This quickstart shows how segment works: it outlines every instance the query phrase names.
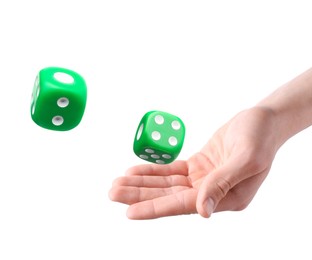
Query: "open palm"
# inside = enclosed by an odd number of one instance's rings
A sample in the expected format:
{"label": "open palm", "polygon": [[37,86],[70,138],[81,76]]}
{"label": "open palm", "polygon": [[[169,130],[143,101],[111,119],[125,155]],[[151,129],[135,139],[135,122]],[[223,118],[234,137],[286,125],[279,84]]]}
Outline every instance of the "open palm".
{"label": "open palm", "polygon": [[125,176],[120,177],[115,180],[109,194],[111,200],[130,205],[127,212],[127,216],[132,219],[147,219],[184,214],[198,213],[204,217],[209,217],[212,212],[231,210],[242,210],[249,204],[268,173],[275,155],[279,147],[276,146],[273,115],[264,108],[253,108],[240,113],[218,130],[202,149],[186,161],[179,160],[167,165],[145,164],[135,166],[128,169]]}

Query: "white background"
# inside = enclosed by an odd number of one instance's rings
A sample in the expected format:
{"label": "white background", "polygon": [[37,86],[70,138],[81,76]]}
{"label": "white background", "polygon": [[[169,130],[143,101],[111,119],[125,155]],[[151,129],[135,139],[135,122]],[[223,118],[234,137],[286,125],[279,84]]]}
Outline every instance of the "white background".
{"label": "white background", "polygon": [[[132,145],[137,124],[145,112],[156,108],[178,115],[185,123],[187,132],[184,147],[178,159],[186,159],[201,148],[218,128],[238,112],[253,105],[278,87],[310,67],[312,58],[312,26],[311,1],[161,1],[78,1],[39,1],[5,0],[0,2],[0,118],[0,260],[99,259],[282,259],[311,259],[312,213],[311,209],[312,137],[311,129],[307,129],[288,141],[278,153],[270,173],[252,202],[245,211],[216,213],[209,219],[203,219],[198,214],[135,222],[126,218],[127,205],[111,202],[107,196],[112,182],[129,167],[143,162],[132,153]],[[30,99],[35,77],[39,70],[48,66],[58,66],[75,70],[84,77],[88,85],[88,100],[86,110],[80,126],[68,132],[47,131],[33,123],[30,116]]]}

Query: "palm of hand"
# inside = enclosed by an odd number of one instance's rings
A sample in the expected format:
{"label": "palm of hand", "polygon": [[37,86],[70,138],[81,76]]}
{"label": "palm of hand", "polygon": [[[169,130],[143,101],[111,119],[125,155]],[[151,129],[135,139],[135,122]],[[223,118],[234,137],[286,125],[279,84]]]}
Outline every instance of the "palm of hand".
{"label": "palm of hand", "polygon": [[268,173],[277,148],[272,146],[271,124],[263,111],[255,110],[240,113],[216,132],[200,152],[195,154],[188,161],[176,161],[168,165],[160,165],[148,164],[135,166],[127,170],[126,176],[116,179],[110,192],[110,198],[114,201],[125,203],[130,205],[127,212],[128,217],[134,219],[146,219],[183,214],[200,213],[204,218],[208,216],[205,208],[207,197],[212,197],[216,203],[214,211],[235,210],[240,210],[246,207],[250,202]]}

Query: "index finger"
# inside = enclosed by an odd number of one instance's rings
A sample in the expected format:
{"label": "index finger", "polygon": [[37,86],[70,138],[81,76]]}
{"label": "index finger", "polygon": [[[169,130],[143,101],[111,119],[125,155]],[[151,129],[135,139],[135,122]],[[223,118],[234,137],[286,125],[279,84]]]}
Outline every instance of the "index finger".
{"label": "index finger", "polygon": [[178,160],[180,161],[175,161],[169,164],[162,165],[156,164],[147,164],[137,165],[130,168],[126,171],[125,175],[129,176],[134,175],[140,175],[159,176],[180,175],[188,176],[188,166],[186,161]]}

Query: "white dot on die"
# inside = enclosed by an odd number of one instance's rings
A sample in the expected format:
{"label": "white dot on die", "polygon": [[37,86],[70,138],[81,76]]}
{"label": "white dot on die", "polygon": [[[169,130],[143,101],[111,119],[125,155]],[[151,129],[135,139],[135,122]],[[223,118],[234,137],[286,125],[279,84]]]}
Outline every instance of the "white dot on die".
{"label": "white dot on die", "polygon": [[39,85],[39,76],[37,75],[35,79],[35,81],[34,85],[37,86]]}
{"label": "white dot on die", "polygon": [[38,84],[36,90],[35,96],[36,94],[36,98],[38,98],[40,91],[40,87]]}
{"label": "white dot on die", "polygon": [[169,137],[169,140],[168,141],[171,146],[173,146],[177,145],[177,138],[173,136]]}
{"label": "white dot on die", "polygon": [[35,104],[32,104],[31,112],[32,116],[35,112]]}
{"label": "white dot on die", "polygon": [[152,137],[155,141],[160,140],[161,136],[161,134],[157,131],[153,131],[152,133]]}
{"label": "white dot on die", "polygon": [[181,126],[180,122],[179,122],[175,120],[175,121],[172,122],[171,125],[174,130],[179,130]]}
{"label": "white dot on die", "polygon": [[68,84],[72,84],[74,82],[74,78],[70,75],[66,73],[62,72],[58,72],[54,73],[53,77],[58,81],[62,83]]}
{"label": "white dot on die", "polygon": [[162,157],[166,159],[171,159],[171,155],[167,154],[163,154]]}
{"label": "white dot on die", "polygon": [[160,156],[156,154],[153,154],[150,156],[154,159],[159,159],[160,157]]}
{"label": "white dot on die", "polygon": [[32,92],[31,101],[32,102],[38,98],[40,91],[40,86],[37,84],[35,84],[35,89],[33,93]]}
{"label": "white dot on die", "polygon": [[52,122],[55,126],[59,126],[63,124],[64,120],[62,116],[55,116],[52,118]]}
{"label": "white dot on die", "polygon": [[136,139],[139,140],[142,134],[143,130],[144,124],[141,124],[137,132],[137,134]]}
{"label": "white dot on die", "polygon": [[69,105],[69,101],[68,98],[64,97],[62,97],[57,100],[57,105],[62,108],[64,108],[68,106]]}
{"label": "white dot on die", "polygon": [[146,151],[144,152],[150,153],[154,153],[154,150],[148,148],[144,150]]}
{"label": "white dot on die", "polygon": [[143,154],[139,155],[139,157],[143,159],[148,159],[148,156]]}
{"label": "white dot on die", "polygon": [[164,123],[164,117],[161,115],[157,115],[154,119],[156,123],[160,125]]}
{"label": "white dot on die", "polygon": [[166,163],[162,160],[156,160],[156,163],[159,164],[163,164]]}

